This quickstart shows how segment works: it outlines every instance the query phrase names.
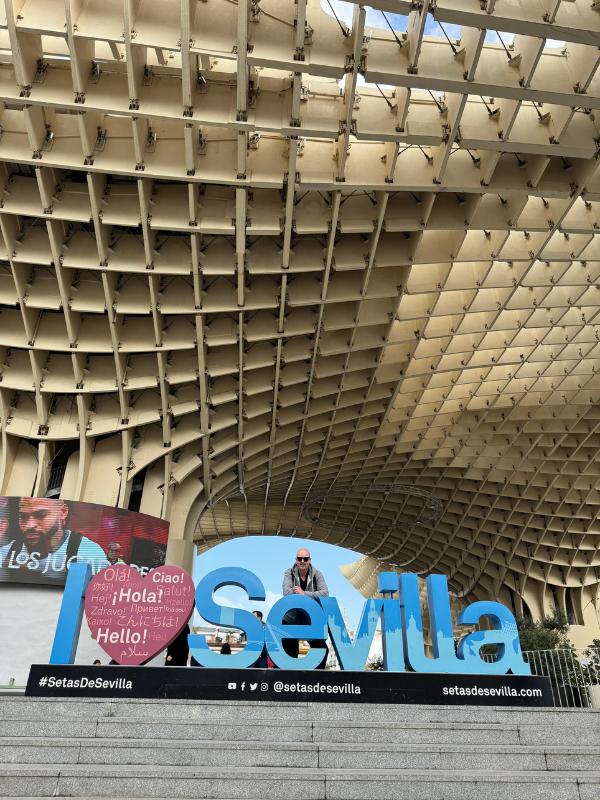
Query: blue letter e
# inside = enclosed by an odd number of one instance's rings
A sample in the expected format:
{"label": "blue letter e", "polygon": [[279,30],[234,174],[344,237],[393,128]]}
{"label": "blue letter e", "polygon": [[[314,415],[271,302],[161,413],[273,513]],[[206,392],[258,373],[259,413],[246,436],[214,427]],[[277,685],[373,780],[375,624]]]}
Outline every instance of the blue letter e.
{"label": "blue letter e", "polygon": [[[301,658],[297,658],[287,655],[283,648],[283,641],[287,639],[310,640],[325,640],[327,636],[327,624],[324,611],[315,599],[299,595],[289,595],[281,598],[273,605],[267,617],[265,638],[267,646],[268,654],[277,667],[284,669],[306,670],[315,669],[326,655],[326,648],[310,646],[309,652]],[[284,623],[284,618],[289,611],[302,610],[309,622],[305,624],[290,624]]]}

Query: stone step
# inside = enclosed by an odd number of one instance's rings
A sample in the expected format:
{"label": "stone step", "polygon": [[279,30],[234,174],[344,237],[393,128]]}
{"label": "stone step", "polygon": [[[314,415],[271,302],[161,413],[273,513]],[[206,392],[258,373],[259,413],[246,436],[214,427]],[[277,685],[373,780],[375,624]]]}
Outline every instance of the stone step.
{"label": "stone step", "polygon": [[423,771],[394,769],[383,772],[375,770],[315,770],[309,768],[297,771],[268,768],[240,768],[228,773],[221,768],[207,767],[151,767],[76,765],[60,765],[50,766],[1,765],[0,770],[0,797],[9,797],[150,798],[200,798],[214,800],[358,800],[458,800],[506,800],[581,800],[597,800],[600,792],[600,771],[582,776],[578,771],[560,771],[549,773],[522,771],[496,773],[490,770]]}
{"label": "stone step", "polygon": [[289,723],[276,721],[238,722],[229,724],[225,722],[189,723],[164,721],[133,721],[129,719],[106,719],[81,721],[77,720],[61,721],[42,719],[38,721],[26,720],[0,720],[0,737],[29,737],[37,735],[47,738],[62,738],[66,734],[84,740],[98,738],[144,739],[154,741],[181,739],[196,741],[208,741],[219,739],[230,741],[291,742],[312,742],[312,724],[307,722]]}
{"label": "stone step", "polygon": [[223,722],[238,722],[242,716],[247,721],[273,721],[318,722],[322,721],[396,723],[408,722],[424,724],[442,722],[521,725],[534,722],[540,725],[590,727],[600,727],[600,709],[562,709],[459,706],[432,706],[338,703],[286,703],[246,701],[140,700],[56,699],[50,698],[0,697],[0,719],[35,719],[48,718],[50,707],[53,720],[74,719],[81,721],[115,717],[136,720],[170,720],[174,722],[214,721]]}
{"label": "stone step", "polygon": [[129,718],[109,717],[84,720],[73,719],[57,720],[50,715],[33,719],[0,719],[0,736],[13,738],[26,737],[63,738],[67,733],[70,738],[93,739],[141,739],[157,741],[174,740],[210,741],[215,739],[229,741],[288,742],[379,743],[474,744],[500,744],[555,745],[568,746],[574,742],[588,746],[597,746],[600,742],[600,726],[571,725],[567,726],[538,724],[534,722],[514,724],[494,723],[464,723],[440,721],[425,723],[388,723],[323,721],[319,722],[266,720],[248,720],[245,714],[240,714],[236,721],[187,722],[166,720],[133,720]]}
{"label": "stone step", "polygon": [[552,726],[531,723],[511,724],[460,723],[446,722],[386,724],[329,721],[317,722],[248,721],[243,714],[236,722],[190,722],[138,720],[110,717],[97,720],[58,720],[51,718],[0,720],[0,736],[13,738],[39,736],[46,738],[78,737],[82,740],[100,738],[143,739],[157,741],[180,739],[196,741],[227,740],[225,741],[374,743],[479,744],[569,745],[574,742],[588,746],[597,746],[600,742],[600,726]]}
{"label": "stone step", "polygon": [[394,769],[452,770],[457,769],[486,769],[494,771],[561,770],[596,771],[600,764],[600,747],[584,747],[576,744],[568,747],[482,744],[448,745],[399,744],[392,742],[385,744],[274,743],[211,741],[207,742],[106,739],[55,739],[24,738],[16,739],[0,739],[0,763],[27,765],[62,764],[195,766],[304,768],[385,770]]}
{"label": "stone step", "polygon": [[243,766],[248,767],[319,768],[319,747],[310,743],[263,742],[246,741],[234,742],[217,740],[204,742],[186,740],[160,741],[112,739],[91,739],[82,741],[77,739],[57,739],[53,741],[23,738],[18,740],[0,739],[0,763],[11,763],[24,765],[63,764],[117,765],[212,766],[225,768]]}

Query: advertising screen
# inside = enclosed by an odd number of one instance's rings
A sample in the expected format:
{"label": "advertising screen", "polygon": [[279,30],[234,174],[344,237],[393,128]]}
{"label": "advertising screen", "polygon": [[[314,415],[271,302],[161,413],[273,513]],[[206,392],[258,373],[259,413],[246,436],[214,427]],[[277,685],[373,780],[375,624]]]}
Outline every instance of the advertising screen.
{"label": "advertising screen", "polygon": [[126,510],[81,502],[25,497],[0,497],[0,582],[59,585],[64,585],[69,564],[75,560],[89,562],[94,574],[110,564],[123,563],[132,565],[144,574],[150,569],[164,564],[168,534],[168,521]]}

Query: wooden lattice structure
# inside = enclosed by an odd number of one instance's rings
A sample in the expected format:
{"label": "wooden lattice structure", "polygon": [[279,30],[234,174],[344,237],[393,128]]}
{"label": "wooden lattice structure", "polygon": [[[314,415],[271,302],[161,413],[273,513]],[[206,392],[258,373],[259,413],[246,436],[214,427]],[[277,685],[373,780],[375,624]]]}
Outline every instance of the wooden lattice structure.
{"label": "wooden lattice structure", "polygon": [[[600,378],[600,169],[600,3],[596,0],[374,0],[368,15],[355,5],[349,26],[314,0],[6,0],[0,15],[0,304],[0,489],[7,494],[44,494],[58,482],[63,497],[126,506],[143,477],[141,510],[171,519],[170,558],[185,564],[193,548],[246,532],[312,535],[415,570],[446,572],[456,593],[526,601],[533,614],[558,603],[582,624],[594,609],[600,572]],[[420,507],[410,499],[352,490],[357,479],[364,485],[411,484],[443,502],[444,514],[432,525],[416,525]],[[302,511],[314,494],[323,498],[321,526],[309,524]],[[443,25],[433,37],[424,32],[433,21]]]}

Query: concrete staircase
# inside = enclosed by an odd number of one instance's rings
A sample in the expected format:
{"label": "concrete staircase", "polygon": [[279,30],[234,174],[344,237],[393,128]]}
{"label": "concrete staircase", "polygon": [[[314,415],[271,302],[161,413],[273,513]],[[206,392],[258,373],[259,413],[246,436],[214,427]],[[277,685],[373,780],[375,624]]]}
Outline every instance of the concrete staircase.
{"label": "concrete staircase", "polygon": [[383,705],[196,701],[56,700],[0,696],[0,797],[159,798],[210,798],[216,800],[442,800],[600,800],[600,711]]}

